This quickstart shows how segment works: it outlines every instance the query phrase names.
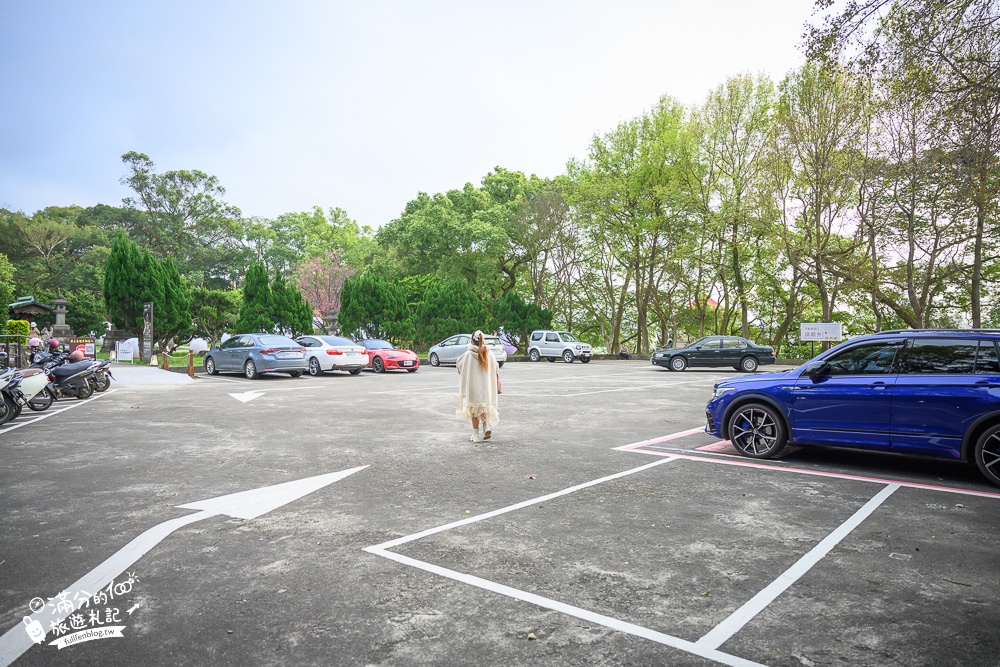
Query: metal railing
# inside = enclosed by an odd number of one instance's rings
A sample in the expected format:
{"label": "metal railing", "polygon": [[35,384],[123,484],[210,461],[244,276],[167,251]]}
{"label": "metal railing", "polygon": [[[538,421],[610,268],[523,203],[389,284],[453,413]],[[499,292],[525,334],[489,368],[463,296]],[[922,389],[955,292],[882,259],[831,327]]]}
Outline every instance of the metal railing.
{"label": "metal railing", "polygon": [[0,365],[0,369],[15,368],[19,369],[27,367],[30,363],[29,359],[30,349],[26,343],[22,342],[25,338],[24,336],[11,334],[0,335]]}

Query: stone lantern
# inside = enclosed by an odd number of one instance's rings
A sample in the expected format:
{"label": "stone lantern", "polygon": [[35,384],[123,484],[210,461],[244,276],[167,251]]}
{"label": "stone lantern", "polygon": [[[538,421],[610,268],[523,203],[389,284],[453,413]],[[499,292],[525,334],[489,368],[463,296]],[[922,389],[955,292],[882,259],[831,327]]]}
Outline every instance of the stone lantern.
{"label": "stone lantern", "polygon": [[66,324],[65,319],[68,309],[69,302],[60,293],[59,297],[52,302],[55,308],[56,322],[53,328],[53,337],[60,339],[67,339],[75,336],[72,329]]}

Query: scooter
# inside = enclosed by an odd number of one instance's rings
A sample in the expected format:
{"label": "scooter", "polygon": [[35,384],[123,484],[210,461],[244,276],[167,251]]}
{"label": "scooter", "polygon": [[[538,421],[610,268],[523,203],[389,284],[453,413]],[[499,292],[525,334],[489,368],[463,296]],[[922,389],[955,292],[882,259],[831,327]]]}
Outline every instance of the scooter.
{"label": "scooter", "polygon": [[[16,369],[8,369],[0,373],[0,424],[6,423],[20,415],[21,407],[12,396],[12,392],[16,387],[18,380],[18,374]],[[13,383],[13,388],[8,389]]]}
{"label": "scooter", "polygon": [[74,363],[55,366],[49,368],[49,375],[52,380],[48,386],[53,395],[57,399],[69,397],[75,397],[82,400],[91,397],[94,392],[94,385],[90,382],[95,370],[94,364],[88,360]]}
{"label": "scooter", "polygon": [[[26,406],[35,411],[43,411],[49,408],[54,400],[54,396],[47,386],[51,380],[47,371],[43,368],[33,366],[17,371],[18,377],[14,379],[6,389],[9,396],[20,406]],[[0,360],[6,359],[6,354],[0,351]]]}
{"label": "scooter", "polygon": [[49,387],[51,379],[48,373],[42,369],[29,369],[19,371],[20,378],[15,390],[13,391],[16,401],[34,411],[43,411],[49,408],[55,400],[54,394]]}
{"label": "scooter", "polygon": [[94,375],[92,379],[95,391],[100,392],[106,391],[111,386],[111,380],[115,379],[111,372],[111,360],[103,360],[97,364]]}

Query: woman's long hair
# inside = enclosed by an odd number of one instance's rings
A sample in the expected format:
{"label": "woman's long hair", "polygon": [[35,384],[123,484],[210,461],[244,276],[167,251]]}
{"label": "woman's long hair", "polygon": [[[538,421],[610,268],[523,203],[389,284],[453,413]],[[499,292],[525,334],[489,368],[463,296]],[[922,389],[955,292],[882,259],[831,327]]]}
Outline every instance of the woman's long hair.
{"label": "woman's long hair", "polygon": [[478,346],[477,357],[479,365],[485,370],[489,369],[488,358],[489,351],[485,344],[485,343],[482,331],[477,330],[473,336],[473,340]]}

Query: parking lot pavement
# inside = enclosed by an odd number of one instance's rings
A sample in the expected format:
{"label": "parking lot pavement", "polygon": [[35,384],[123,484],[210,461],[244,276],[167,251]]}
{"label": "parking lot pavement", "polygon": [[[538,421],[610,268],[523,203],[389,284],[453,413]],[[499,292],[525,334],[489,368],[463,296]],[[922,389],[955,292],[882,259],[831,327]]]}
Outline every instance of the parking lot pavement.
{"label": "parking lot pavement", "polygon": [[[712,383],[733,373],[698,371],[672,373],[635,362],[505,364],[501,416],[491,443],[468,443],[466,425],[454,418],[455,368],[421,368],[418,373],[330,374],[317,378],[215,376],[172,387],[124,382],[100,398],[0,435],[0,623],[0,665],[125,664],[428,665],[481,663],[651,665],[994,665],[1000,652],[995,601],[1000,588],[995,546],[1000,496],[962,465],[802,449],[773,462],[747,462],[699,430]],[[33,645],[27,631],[37,597],[50,624],[58,614],[49,609],[110,578],[106,595],[49,626],[44,644]],[[111,636],[54,647],[81,632],[110,628]]]}
{"label": "parking lot pavement", "polygon": [[189,384],[196,381],[186,374],[168,371],[152,366],[138,363],[134,364],[119,363],[112,366],[112,373],[115,379],[115,383],[124,386],[165,386]]}

